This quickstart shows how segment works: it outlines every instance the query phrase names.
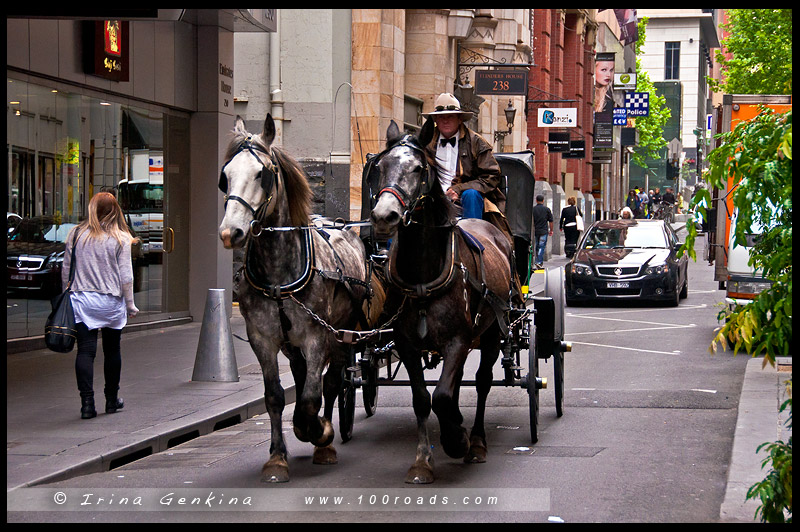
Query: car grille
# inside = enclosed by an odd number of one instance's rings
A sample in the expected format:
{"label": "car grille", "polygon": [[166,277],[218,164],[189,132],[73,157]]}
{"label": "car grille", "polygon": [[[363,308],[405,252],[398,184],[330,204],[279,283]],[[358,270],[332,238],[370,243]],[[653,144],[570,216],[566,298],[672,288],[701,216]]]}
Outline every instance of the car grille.
{"label": "car grille", "polygon": [[32,271],[41,269],[44,262],[44,258],[26,257],[12,257],[7,259],[7,267],[10,268],[22,271]]}
{"label": "car grille", "polygon": [[639,272],[639,267],[637,266],[628,267],[610,266],[598,266],[597,269],[599,275],[602,276],[618,278],[618,277],[633,276],[637,275]]}
{"label": "car grille", "polygon": [[597,288],[596,292],[598,296],[626,296],[624,297],[633,296],[640,296],[641,292],[641,288],[634,288],[622,289],[614,288],[616,289]]}

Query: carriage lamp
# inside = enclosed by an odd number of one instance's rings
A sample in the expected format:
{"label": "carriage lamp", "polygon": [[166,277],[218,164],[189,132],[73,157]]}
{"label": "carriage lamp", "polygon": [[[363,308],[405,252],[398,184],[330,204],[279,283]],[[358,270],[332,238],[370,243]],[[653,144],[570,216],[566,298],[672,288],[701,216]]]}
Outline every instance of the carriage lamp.
{"label": "carriage lamp", "polygon": [[498,141],[511,133],[513,129],[513,125],[517,109],[514,108],[511,100],[510,99],[508,105],[504,111],[506,118],[508,130],[506,131],[495,131],[494,136],[495,140]]}

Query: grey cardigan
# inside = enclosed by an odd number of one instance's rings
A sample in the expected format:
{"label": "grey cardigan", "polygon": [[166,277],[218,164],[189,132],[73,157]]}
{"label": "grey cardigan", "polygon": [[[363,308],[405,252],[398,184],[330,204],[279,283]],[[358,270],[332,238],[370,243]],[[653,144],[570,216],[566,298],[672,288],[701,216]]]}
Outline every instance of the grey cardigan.
{"label": "grey cardigan", "polygon": [[[103,293],[128,299],[128,291],[132,299],[132,290],[125,290],[125,284],[132,285],[133,275],[130,240],[124,244],[119,244],[112,236],[107,234],[97,239],[89,238],[88,233],[84,233],[79,239],[76,248],[76,266],[75,277],[71,289],[76,292],[87,291]],[[72,229],[67,240],[62,269],[62,285],[65,289],[68,282],[71,265],[71,249],[76,228]]]}

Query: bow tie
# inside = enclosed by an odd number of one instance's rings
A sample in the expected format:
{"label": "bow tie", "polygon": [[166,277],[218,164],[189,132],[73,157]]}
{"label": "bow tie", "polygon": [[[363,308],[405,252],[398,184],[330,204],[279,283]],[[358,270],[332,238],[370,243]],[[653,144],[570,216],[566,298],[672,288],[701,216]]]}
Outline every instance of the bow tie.
{"label": "bow tie", "polygon": [[448,144],[449,144],[454,147],[456,146],[456,140],[455,136],[450,138],[441,138],[440,141],[440,145],[444,147]]}

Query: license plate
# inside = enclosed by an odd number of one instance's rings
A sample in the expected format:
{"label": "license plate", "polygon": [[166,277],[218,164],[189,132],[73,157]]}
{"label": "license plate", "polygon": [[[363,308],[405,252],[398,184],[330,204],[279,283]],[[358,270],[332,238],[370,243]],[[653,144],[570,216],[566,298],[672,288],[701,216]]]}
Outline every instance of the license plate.
{"label": "license plate", "polygon": [[12,274],[11,277],[12,280],[26,280],[26,277],[28,277],[24,274]]}
{"label": "license plate", "polygon": [[607,284],[607,288],[613,289],[614,288],[629,288],[631,283],[627,282],[608,282]]}

